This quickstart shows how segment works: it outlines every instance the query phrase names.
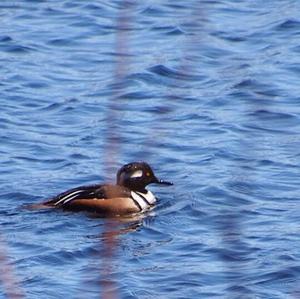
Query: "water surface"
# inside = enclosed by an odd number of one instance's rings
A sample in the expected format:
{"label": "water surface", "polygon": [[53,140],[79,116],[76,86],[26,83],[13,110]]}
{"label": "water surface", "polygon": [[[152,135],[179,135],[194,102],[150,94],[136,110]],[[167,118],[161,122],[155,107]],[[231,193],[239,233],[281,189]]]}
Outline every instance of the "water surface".
{"label": "water surface", "polygon": [[[1,298],[14,298],[7,295],[10,285],[19,284],[14,293],[22,293],[25,298],[108,298],[118,298],[298,298],[300,269],[299,239],[300,215],[298,205],[300,142],[300,59],[300,3],[294,0],[278,1],[165,1],[124,2],[118,1],[32,1],[1,1],[0,68],[0,159],[1,163],[0,184],[1,260],[10,260],[9,278],[2,274]],[[114,181],[117,170],[122,164],[143,159],[151,164],[158,176],[174,182],[171,188],[150,187],[160,200],[157,207],[141,219],[102,219],[91,215],[50,210],[32,211],[20,208],[29,203],[36,203],[75,186],[103,181]]]}

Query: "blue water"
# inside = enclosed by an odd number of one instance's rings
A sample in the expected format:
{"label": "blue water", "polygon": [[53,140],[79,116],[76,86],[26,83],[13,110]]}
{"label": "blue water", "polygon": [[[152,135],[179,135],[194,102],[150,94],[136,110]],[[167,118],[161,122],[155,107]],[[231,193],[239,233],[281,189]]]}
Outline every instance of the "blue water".
{"label": "blue water", "polygon": [[[0,5],[0,106],[0,223],[0,298],[267,298],[299,298],[300,258],[299,162],[300,157],[300,2],[296,0],[254,1],[219,0],[215,1],[106,1],[52,0],[3,1]],[[23,205],[38,202],[76,186],[114,180],[116,171],[122,164],[142,159],[151,164],[158,177],[175,182],[173,187],[150,187],[159,199],[158,206],[144,217],[130,219],[104,219],[83,213],[24,210]]]}

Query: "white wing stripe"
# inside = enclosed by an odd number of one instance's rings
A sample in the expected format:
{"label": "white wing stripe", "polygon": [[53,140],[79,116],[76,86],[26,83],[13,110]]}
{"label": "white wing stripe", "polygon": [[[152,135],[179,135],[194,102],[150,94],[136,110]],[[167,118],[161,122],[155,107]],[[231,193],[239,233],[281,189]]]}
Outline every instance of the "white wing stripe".
{"label": "white wing stripe", "polygon": [[77,196],[77,195],[83,191],[85,190],[79,190],[75,191],[63,197],[58,201],[54,204],[57,205],[62,202],[66,203],[67,202],[71,200]]}

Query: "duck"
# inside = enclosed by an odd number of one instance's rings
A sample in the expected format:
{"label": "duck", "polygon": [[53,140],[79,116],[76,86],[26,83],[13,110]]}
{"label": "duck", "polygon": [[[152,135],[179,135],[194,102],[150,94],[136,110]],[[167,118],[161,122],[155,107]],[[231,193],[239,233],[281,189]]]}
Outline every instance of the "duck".
{"label": "duck", "polygon": [[171,182],[162,180],[157,178],[149,164],[145,162],[133,162],[122,166],[118,171],[116,177],[116,184],[97,184],[85,186],[80,186],[66,191],[42,203],[43,206],[57,208],[74,211],[86,211],[93,212],[107,216],[115,215],[118,216],[126,215],[136,213],[142,213],[154,206],[157,200],[153,193],[145,188],[150,184],[156,184],[169,186],[174,184]]}

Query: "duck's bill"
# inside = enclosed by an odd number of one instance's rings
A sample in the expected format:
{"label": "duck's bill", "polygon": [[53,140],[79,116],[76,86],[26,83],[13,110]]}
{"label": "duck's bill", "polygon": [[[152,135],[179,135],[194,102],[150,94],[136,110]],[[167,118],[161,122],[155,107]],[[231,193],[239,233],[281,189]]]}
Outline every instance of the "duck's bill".
{"label": "duck's bill", "polygon": [[154,183],[155,183],[163,185],[169,185],[167,186],[174,185],[172,184],[174,183],[170,182],[164,180],[156,179]]}

